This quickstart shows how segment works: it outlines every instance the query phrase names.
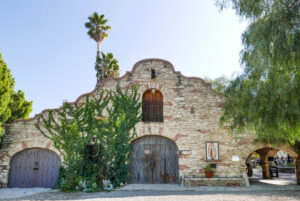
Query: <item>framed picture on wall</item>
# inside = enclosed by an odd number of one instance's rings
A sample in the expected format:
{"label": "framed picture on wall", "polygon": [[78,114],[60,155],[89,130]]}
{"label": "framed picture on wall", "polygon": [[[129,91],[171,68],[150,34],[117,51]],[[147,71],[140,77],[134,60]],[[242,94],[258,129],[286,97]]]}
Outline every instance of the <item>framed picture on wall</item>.
{"label": "framed picture on wall", "polygon": [[211,161],[215,161],[219,160],[219,143],[214,141],[215,142],[211,141],[210,142],[206,142],[206,160]]}

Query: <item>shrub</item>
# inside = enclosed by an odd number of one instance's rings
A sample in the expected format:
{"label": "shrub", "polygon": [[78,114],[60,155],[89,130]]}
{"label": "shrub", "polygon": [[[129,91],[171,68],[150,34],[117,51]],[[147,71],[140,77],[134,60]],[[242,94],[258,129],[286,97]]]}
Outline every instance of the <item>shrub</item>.
{"label": "shrub", "polygon": [[[56,187],[64,191],[80,191],[93,192],[103,190],[103,180],[110,180],[114,188],[127,182],[129,171],[128,162],[129,164],[130,141],[136,137],[135,126],[141,119],[140,109],[141,105],[136,86],[129,90],[122,91],[118,86],[115,91],[102,91],[99,96],[85,97],[85,102],[71,104],[65,102],[61,110],[49,110],[41,116],[41,123],[36,125],[43,135],[53,141],[56,148],[61,151],[63,158],[63,165],[60,169]],[[104,115],[105,111],[108,115]]]}

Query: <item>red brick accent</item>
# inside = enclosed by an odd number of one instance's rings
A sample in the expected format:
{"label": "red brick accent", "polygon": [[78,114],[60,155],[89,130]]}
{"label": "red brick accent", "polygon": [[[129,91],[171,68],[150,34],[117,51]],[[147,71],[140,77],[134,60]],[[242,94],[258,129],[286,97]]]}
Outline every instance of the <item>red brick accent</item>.
{"label": "red brick accent", "polygon": [[46,146],[47,149],[51,149],[50,148],[52,144],[52,142],[49,142]]}
{"label": "red brick accent", "polygon": [[179,92],[181,92],[182,88],[173,88],[174,91],[178,93]]}
{"label": "red brick accent", "polygon": [[164,116],[164,120],[169,120],[178,121],[181,119],[179,118],[175,118],[172,116]]}
{"label": "red brick accent", "polygon": [[[32,137],[38,137],[42,135],[39,133],[32,133]],[[41,122],[40,125],[42,124]]]}
{"label": "red brick accent", "polygon": [[249,144],[249,141],[244,140],[240,140],[239,144],[241,145],[245,145]]}
{"label": "red brick accent", "polygon": [[189,167],[185,165],[179,165],[179,170],[189,169]]}
{"label": "red brick accent", "polygon": [[221,107],[221,109],[224,105],[224,103],[220,103],[219,102],[218,107]]}
{"label": "red brick accent", "polygon": [[164,102],[163,105],[166,106],[173,106],[173,103],[171,102]]}
{"label": "red brick accent", "polygon": [[199,130],[195,130],[201,133],[205,133],[209,132],[209,130],[197,129]]}
{"label": "red brick accent", "polygon": [[178,158],[187,158],[188,156],[189,155],[180,154],[179,153]]}
{"label": "red brick accent", "polygon": [[205,173],[205,170],[203,169],[199,169],[199,173]]}
{"label": "red brick accent", "polygon": [[27,149],[28,147],[27,143],[25,142],[27,141],[22,141],[22,145],[23,149]]}
{"label": "red brick accent", "polygon": [[202,93],[202,90],[200,89],[194,89],[189,92],[193,93]]}
{"label": "red brick accent", "polygon": [[181,106],[182,109],[186,110],[190,109],[189,108],[185,106]]}
{"label": "red brick accent", "polygon": [[176,142],[178,138],[183,137],[185,137],[189,135],[177,134],[176,135],[173,139],[174,142]]}
{"label": "red brick accent", "polygon": [[233,165],[229,163],[220,163],[217,165],[222,166],[231,167]]}
{"label": "red brick accent", "polygon": [[163,127],[160,127],[159,130],[159,135],[162,135],[163,129]]}

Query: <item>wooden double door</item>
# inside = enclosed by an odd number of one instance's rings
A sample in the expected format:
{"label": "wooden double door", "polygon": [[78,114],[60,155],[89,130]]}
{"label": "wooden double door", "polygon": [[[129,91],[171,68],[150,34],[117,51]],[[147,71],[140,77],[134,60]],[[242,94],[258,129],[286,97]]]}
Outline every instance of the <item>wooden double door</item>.
{"label": "wooden double door", "polygon": [[9,179],[9,187],[29,188],[32,187],[41,187],[50,188],[54,186],[58,177],[58,170],[61,163],[60,159],[56,153],[45,149],[35,148],[34,149],[30,149],[22,151],[16,154],[11,160],[10,166],[11,166],[10,170]]}
{"label": "wooden double door", "polygon": [[132,153],[130,157],[130,172],[129,183],[160,184],[158,183],[165,184],[169,183],[172,184],[178,183],[179,179],[178,166],[178,150],[176,144],[171,140],[161,136],[146,136],[135,140],[132,144]]}

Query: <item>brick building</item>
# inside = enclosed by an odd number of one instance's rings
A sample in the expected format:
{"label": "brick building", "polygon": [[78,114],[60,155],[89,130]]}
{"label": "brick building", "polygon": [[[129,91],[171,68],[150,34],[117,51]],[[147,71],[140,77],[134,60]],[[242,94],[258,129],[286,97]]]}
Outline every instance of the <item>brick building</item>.
{"label": "brick building", "polygon": [[[134,153],[131,157],[130,169],[131,169],[130,183],[179,183],[187,185],[235,185],[247,186],[246,161],[249,155],[255,151],[260,154],[263,164],[263,176],[269,178],[267,157],[275,154],[279,148],[273,148],[268,145],[260,145],[252,143],[254,135],[250,133],[244,133],[238,138],[228,134],[228,129],[220,127],[218,122],[222,111],[222,94],[217,93],[203,79],[196,77],[187,77],[176,71],[170,62],[159,59],[146,59],[136,63],[131,71],[119,78],[111,78],[107,79],[99,85],[90,93],[81,95],[76,101],[84,101],[84,96],[98,93],[103,89],[114,89],[118,84],[122,89],[138,84],[143,106],[143,121],[136,125],[138,138],[132,141]],[[55,164],[49,160],[41,164],[41,157],[54,157],[53,155],[60,157],[59,151],[54,148],[52,142],[40,134],[34,125],[39,120],[39,114],[30,119],[18,120],[7,126],[3,146],[0,152],[0,181],[3,187],[14,184],[18,178],[22,178],[24,185],[34,185],[40,182],[40,186],[54,185],[55,180],[39,181],[39,177],[57,177],[56,173],[59,162],[55,159]],[[27,181],[24,175],[27,171],[35,170],[36,174],[44,168],[54,166],[42,174],[44,175],[36,176],[36,181]],[[214,178],[205,178],[204,168],[208,164],[215,168]],[[279,147],[296,160],[298,156],[288,147]],[[20,161],[28,163],[25,171],[20,169]],[[16,178],[12,175],[21,175]]]}

